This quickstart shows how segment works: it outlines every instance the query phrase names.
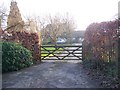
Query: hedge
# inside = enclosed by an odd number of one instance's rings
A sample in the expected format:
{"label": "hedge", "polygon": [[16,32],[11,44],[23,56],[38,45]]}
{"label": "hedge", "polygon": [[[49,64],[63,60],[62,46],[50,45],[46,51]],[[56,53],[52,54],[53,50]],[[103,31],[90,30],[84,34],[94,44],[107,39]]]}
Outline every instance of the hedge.
{"label": "hedge", "polygon": [[1,42],[0,44],[2,44],[2,72],[16,71],[23,68],[27,67],[33,64],[31,51],[25,48],[19,44],[11,42]]}

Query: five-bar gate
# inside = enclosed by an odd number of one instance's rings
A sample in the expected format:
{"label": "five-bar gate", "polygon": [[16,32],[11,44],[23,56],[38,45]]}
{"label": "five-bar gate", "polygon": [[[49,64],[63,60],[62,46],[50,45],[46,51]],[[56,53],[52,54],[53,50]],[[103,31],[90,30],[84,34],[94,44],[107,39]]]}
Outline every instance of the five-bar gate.
{"label": "five-bar gate", "polygon": [[41,48],[41,60],[82,60],[82,45],[42,45]]}

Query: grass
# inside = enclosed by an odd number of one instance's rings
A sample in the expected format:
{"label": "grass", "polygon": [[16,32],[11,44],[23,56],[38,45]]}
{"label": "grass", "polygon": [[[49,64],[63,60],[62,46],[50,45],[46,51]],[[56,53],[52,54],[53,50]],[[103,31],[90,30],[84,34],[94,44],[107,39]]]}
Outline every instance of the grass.
{"label": "grass", "polygon": [[[47,56],[49,54],[49,52],[51,52],[52,53],[55,49],[56,51],[54,52],[54,55],[55,53],[59,53],[63,51],[63,48],[59,48],[57,51],[56,48],[54,47],[55,45],[54,44],[52,45],[52,44],[51,45],[44,45],[44,46],[53,46],[53,47],[45,47],[45,49],[41,48],[41,53],[46,53],[46,54],[41,54],[41,57],[45,57],[46,55],[47,57],[54,56],[51,54],[49,56]],[[68,46],[69,45],[69,46],[73,44],[57,44],[57,46],[63,46],[64,45],[64,46]],[[47,52],[46,50],[48,50]],[[47,49],[45,50],[45,49]],[[48,51],[50,51],[48,52]]]}
{"label": "grass", "polygon": [[[59,48],[57,51],[56,48],[53,47],[46,47],[44,50],[42,47],[41,50],[41,52],[46,54],[41,54],[42,57],[47,56],[49,53],[48,51],[50,51],[52,53],[55,49],[56,51],[54,52],[54,55],[55,53],[60,53],[63,50],[62,48]],[[51,54],[48,57],[50,56],[54,56]],[[47,52],[46,50],[48,50]],[[45,49],[47,49],[45,50]],[[59,51],[59,50],[61,50]]]}

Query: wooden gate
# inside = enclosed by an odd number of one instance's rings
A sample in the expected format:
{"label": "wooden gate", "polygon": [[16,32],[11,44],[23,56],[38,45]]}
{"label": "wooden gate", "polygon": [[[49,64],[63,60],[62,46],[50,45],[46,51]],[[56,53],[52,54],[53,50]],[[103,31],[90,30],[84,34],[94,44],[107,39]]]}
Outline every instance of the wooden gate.
{"label": "wooden gate", "polygon": [[41,48],[41,60],[82,60],[82,45],[42,45]]}

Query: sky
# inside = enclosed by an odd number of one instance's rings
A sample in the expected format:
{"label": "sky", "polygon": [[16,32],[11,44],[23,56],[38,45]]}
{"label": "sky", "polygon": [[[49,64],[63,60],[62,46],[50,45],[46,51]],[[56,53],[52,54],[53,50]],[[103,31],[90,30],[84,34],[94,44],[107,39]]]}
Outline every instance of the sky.
{"label": "sky", "polygon": [[[20,10],[22,17],[28,17],[32,15],[39,16],[42,18],[43,18],[48,15],[55,16],[53,15],[59,14],[64,16],[67,12],[72,18],[73,16],[74,21],[76,25],[76,30],[85,30],[89,24],[93,23],[94,22],[98,22],[109,21],[115,19],[115,15],[119,14],[118,13],[118,3],[120,0],[13,0],[16,1]],[[8,10],[9,12],[9,8],[11,0],[0,0],[0,5],[3,4]]]}

